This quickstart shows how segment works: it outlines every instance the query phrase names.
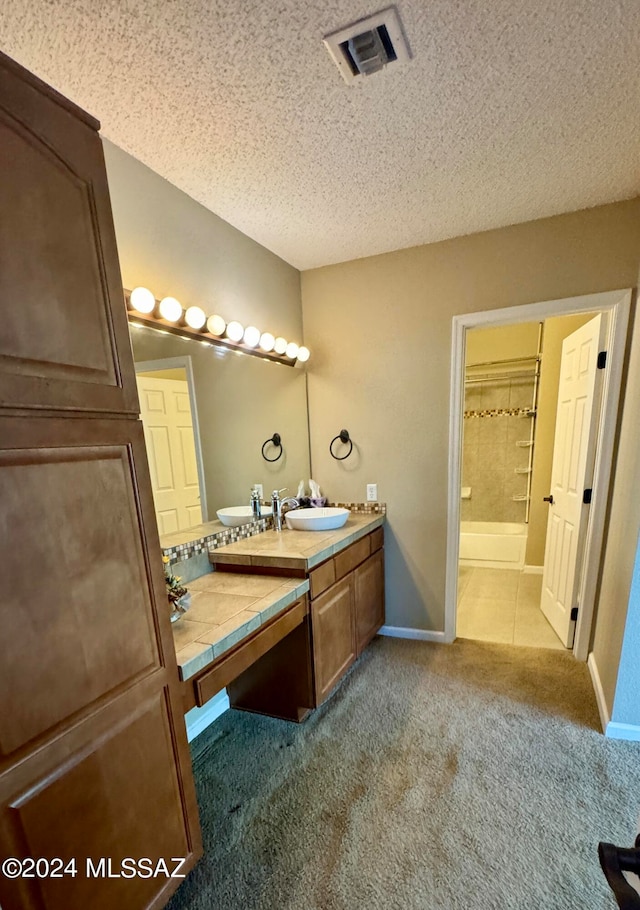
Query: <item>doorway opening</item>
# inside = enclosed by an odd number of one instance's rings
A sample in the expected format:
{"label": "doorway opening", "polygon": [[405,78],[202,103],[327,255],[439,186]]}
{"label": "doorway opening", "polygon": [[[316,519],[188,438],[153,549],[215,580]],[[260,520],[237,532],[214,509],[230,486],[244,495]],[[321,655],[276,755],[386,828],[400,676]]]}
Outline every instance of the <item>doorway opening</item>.
{"label": "doorway opening", "polygon": [[[576,657],[585,661],[588,654],[609,484],[631,292],[617,291],[454,317],[453,324],[447,565],[446,638],[470,637],[543,647],[572,648]],[[594,366],[601,348],[607,351],[606,369],[599,371],[589,397],[564,383],[560,410],[564,415],[559,434],[566,449],[568,436],[581,438],[581,462],[553,459],[559,377],[571,374],[570,362],[582,376],[588,360]],[[573,487],[587,481],[591,504],[581,502],[585,491],[558,487],[558,474],[566,475],[570,463]],[[592,434],[584,430],[586,410],[593,410]],[[568,341],[562,362],[562,339],[576,335],[576,346]],[[556,500],[550,491],[553,467]]]}

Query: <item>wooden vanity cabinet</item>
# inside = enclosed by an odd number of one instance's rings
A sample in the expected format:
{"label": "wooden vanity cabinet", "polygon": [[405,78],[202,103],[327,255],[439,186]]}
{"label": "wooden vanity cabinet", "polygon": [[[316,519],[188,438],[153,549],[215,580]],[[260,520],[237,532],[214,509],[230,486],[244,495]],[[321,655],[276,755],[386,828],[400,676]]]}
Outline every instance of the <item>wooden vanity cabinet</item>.
{"label": "wooden vanity cabinet", "polygon": [[384,623],[384,607],[383,530],[379,528],[357,541],[310,572],[311,618],[315,694],[316,707],[325,701],[350,667],[363,651]]}
{"label": "wooden vanity cabinet", "polygon": [[[213,550],[211,559],[218,571],[258,574],[290,575],[309,578],[309,616],[305,618],[305,626],[289,636],[286,645],[280,644],[281,651],[272,650],[262,658],[263,663],[259,667],[247,669],[240,685],[236,680],[229,689],[233,706],[294,720],[303,720],[310,708],[318,707],[326,700],[384,623],[384,535],[382,527],[378,527],[309,570],[300,557],[297,565],[286,564],[260,552],[250,564],[245,556]],[[214,684],[208,684],[205,695],[212,694],[228,682],[217,676]],[[201,692],[200,701],[196,698],[193,704],[203,704]],[[187,700],[185,707],[191,707],[193,703]]]}

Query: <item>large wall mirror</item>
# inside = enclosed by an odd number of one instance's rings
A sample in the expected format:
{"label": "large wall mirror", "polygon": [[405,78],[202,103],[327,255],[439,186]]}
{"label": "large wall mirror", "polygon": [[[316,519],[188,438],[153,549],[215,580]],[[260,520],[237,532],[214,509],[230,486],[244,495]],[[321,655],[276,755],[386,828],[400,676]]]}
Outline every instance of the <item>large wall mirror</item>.
{"label": "large wall mirror", "polygon": [[[156,330],[132,325],[130,329],[157,516],[161,540],[183,535],[185,541],[190,539],[189,531],[208,521],[215,521],[217,509],[248,504],[252,485],[261,484],[267,501],[273,489],[288,488],[288,495],[295,495],[300,480],[309,478],[310,468],[306,378],[305,370],[205,345]],[[263,444],[277,433],[281,437],[282,453],[278,460],[266,461],[263,455]],[[280,451],[269,442],[264,450],[266,457],[274,460]]]}

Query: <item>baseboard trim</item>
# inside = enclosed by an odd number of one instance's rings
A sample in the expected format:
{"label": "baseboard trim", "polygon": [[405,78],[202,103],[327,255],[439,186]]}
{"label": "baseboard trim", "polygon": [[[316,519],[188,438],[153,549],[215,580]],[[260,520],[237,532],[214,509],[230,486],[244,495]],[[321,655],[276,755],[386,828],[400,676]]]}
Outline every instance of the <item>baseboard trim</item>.
{"label": "baseboard trim", "polygon": [[593,652],[588,655],[587,663],[593,686],[601,722],[603,733],[608,736],[609,734],[608,730],[611,725],[609,711],[606,702],[598,669]]}
{"label": "baseboard trim", "polygon": [[608,722],[605,733],[606,737],[615,739],[640,742],[640,726],[616,722]]}
{"label": "baseboard trim", "polygon": [[530,565],[525,564],[522,570],[523,574],[531,574],[542,575],[544,570],[544,566]]}
{"label": "baseboard trim", "polygon": [[201,733],[209,726],[229,708],[230,704],[226,689],[223,689],[202,707],[195,707],[188,712],[185,716],[188,743]]}
{"label": "baseboard trim", "polygon": [[444,631],[433,631],[385,625],[379,629],[378,634],[389,637],[445,643],[446,640]]}

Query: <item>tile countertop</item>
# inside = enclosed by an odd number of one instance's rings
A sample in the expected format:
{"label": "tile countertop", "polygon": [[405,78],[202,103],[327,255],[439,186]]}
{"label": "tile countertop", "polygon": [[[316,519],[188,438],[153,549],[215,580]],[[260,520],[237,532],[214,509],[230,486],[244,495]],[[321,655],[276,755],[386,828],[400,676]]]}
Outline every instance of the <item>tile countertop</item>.
{"label": "tile countertop", "polygon": [[383,514],[352,512],[346,523],[341,529],[326,531],[297,531],[286,529],[281,532],[269,530],[250,538],[209,551],[211,563],[218,564],[256,566],[309,570],[318,565],[383,524],[385,519]]}
{"label": "tile countertop", "polygon": [[185,616],[173,624],[172,628],[181,680],[187,680],[291,605],[309,590],[309,580],[271,576],[232,574],[212,572],[189,583],[188,587],[192,594],[191,607]]}

